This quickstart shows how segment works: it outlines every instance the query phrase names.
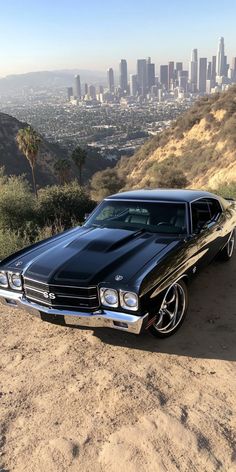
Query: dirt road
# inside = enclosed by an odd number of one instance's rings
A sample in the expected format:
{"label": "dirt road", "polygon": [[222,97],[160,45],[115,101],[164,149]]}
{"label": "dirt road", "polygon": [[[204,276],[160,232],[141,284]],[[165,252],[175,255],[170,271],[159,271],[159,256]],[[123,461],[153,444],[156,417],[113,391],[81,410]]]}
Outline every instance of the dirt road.
{"label": "dirt road", "polygon": [[116,331],[73,329],[47,324],[20,311],[0,307],[0,364],[1,368],[0,379],[0,472],[17,472],[104,472],[195,472],[236,471],[236,256],[229,264],[213,263],[191,285],[189,315],[179,333],[166,340],[157,340],[146,334],[137,337]]}

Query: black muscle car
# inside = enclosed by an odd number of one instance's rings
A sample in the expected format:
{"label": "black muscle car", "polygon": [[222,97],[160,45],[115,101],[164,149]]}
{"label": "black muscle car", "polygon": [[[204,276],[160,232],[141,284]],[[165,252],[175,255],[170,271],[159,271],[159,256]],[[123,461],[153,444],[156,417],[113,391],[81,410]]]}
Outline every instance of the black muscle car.
{"label": "black muscle car", "polygon": [[0,262],[0,299],[4,304],[24,309],[46,321],[69,325],[109,327],[138,334],[142,330],[148,329],[153,334],[160,337],[166,337],[175,332],[183,322],[188,306],[188,284],[194,274],[217,255],[225,261],[232,257],[234,247],[236,219],[235,204],[233,200],[227,200],[207,192],[191,190],[141,190],[121,193],[106,198],[90,215],[83,226],[75,228],[24,249]]}

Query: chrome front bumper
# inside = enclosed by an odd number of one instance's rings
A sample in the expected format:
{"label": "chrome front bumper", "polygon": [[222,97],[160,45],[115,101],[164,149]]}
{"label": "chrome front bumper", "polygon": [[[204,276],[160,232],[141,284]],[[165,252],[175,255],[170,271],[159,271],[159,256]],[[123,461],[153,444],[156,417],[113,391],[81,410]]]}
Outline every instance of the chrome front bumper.
{"label": "chrome front bumper", "polygon": [[[120,330],[130,332],[135,334],[139,334],[144,324],[148,317],[148,314],[141,316],[108,310],[99,310],[89,313],[77,311],[60,310],[58,309],[43,306],[33,302],[28,301],[21,293],[14,292],[7,290],[0,289],[0,302],[5,305],[21,309],[39,318],[43,314],[47,315],[47,321],[52,321],[53,323],[55,316],[64,320],[66,325],[71,325],[95,328],[96,327],[106,327]],[[53,318],[50,320],[50,314]]]}

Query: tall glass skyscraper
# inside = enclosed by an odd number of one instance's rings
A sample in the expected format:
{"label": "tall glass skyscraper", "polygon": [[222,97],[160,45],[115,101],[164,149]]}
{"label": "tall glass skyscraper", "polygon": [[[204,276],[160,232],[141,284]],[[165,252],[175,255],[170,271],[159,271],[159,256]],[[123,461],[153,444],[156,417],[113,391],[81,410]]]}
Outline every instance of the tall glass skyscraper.
{"label": "tall glass skyscraper", "polygon": [[189,64],[189,79],[192,86],[192,91],[196,91],[198,78],[198,50],[193,48],[191,56],[191,60]]}
{"label": "tall glass skyscraper", "polygon": [[146,59],[138,59],[137,62],[137,73],[138,83],[139,93],[140,95],[145,96],[147,92],[147,63]]}
{"label": "tall glass skyscraper", "polygon": [[216,74],[218,76],[224,76],[226,71],[225,70],[225,53],[224,42],[224,38],[222,37],[220,37],[219,42],[217,54]]}
{"label": "tall glass skyscraper", "polygon": [[81,84],[80,77],[79,75],[75,75],[75,88],[74,93],[75,97],[80,98],[81,98]]}
{"label": "tall glass skyscraper", "polygon": [[109,68],[107,72],[108,88],[111,93],[115,92],[114,91],[114,72],[112,68]]}
{"label": "tall glass skyscraper", "polygon": [[119,67],[120,71],[120,78],[119,83],[121,91],[123,92],[127,91],[128,85],[127,65],[127,61],[125,59],[121,59]]}

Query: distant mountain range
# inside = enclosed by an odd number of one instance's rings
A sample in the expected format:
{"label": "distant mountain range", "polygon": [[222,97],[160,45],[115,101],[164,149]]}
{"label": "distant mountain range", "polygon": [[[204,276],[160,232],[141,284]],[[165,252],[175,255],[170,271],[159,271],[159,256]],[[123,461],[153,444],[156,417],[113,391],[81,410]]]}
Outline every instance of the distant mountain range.
{"label": "distant mountain range", "polygon": [[106,80],[106,73],[102,71],[96,71],[77,69],[72,70],[62,70],[48,71],[32,72],[23,74],[9,75],[3,78],[0,78],[0,95],[10,94],[20,92],[25,89],[37,89],[44,88],[48,89],[53,88],[53,89],[67,87],[73,85],[74,74],[79,74],[81,77],[81,81],[96,84],[103,84]]}

